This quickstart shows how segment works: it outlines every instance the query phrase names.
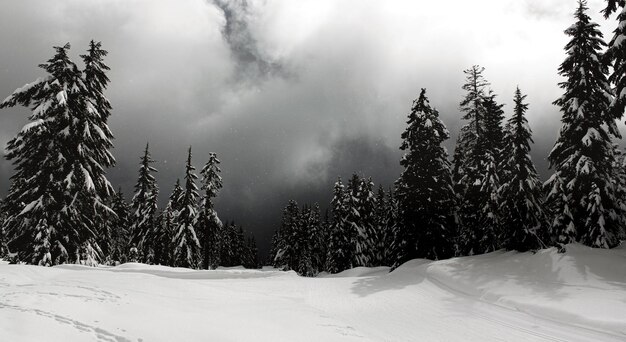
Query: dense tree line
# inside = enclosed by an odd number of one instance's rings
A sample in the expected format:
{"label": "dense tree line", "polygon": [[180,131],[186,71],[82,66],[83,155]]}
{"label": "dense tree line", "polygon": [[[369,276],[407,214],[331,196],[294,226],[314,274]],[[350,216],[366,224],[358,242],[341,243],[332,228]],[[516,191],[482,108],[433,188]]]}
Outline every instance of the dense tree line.
{"label": "dense tree line", "polygon": [[[259,265],[255,238],[233,223],[223,224],[215,210],[214,201],[222,187],[220,163],[216,153],[210,152],[208,160],[201,170],[200,188],[197,184],[198,179],[192,161],[191,146],[188,151],[184,172],[184,183],[177,179],[165,206],[160,212],[157,207],[159,190],[153,175],[158,170],[149,164],[154,163],[147,144],[140,161],[139,174],[129,212],[124,212],[116,217],[130,217],[131,224],[118,226],[113,230],[129,234],[123,241],[130,241],[126,246],[127,254],[122,253],[118,261],[130,261],[200,269],[214,269],[220,266],[242,266],[255,269]],[[130,207],[120,198],[114,208]],[[131,227],[127,232],[123,227]]]}
{"label": "dense tree line", "polygon": [[196,187],[197,178],[192,162],[191,147],[188,152],[183,188],[177,181],[165,209],[158,209],[159,188],[153,174],[157,171],[147,145],[140,159],[139,173],[131,203],[127,203],[121,191],[115,192],[105,176],[105,170],[116,162],[110,152],[113,136],[107,125],[112,106],[104,95],[109,80],[105,74],[109,69],[103,60],[107,53],[99,43],[92,41],[86,54],[81,56],[85,66],[82,71],[68,57],[69,44],[55,48],[55,56],[40,66],[48,75],[17,90],[0,104],[0,108],[22,105],[31,108],[30,122],[7,144],[7,157],[16,166],[7,197],[0,202],[0,257],[5,256],[14,261],[48,266],[65,263],[96,265],[100,263],[113,264],[130,261],[196,268],[215,268],[219,266],[235,266],[258,267],[255,239],[233,224],[223,225],[218,216],[213,202],[222,186],[218,159],[215,153],[210,153],[208,161],[201,171],[201,188]]}
{"label": "dense tree line", "polygon": [[[532,133],[526,118],[528,107],[525,96],[518,87],[514,94],[512,115],[506,122],[503,108],[484,76],[484,68],[476,65],[464,71],[466,76],[460,108],[466,123],[460,130],[451,164],[442,143],[450,136],[437,111],[431,107],[424,88],[411,108],[400,148],[405,153],[400,162],[404,169],[392,190],[374,195],[372,181],[355,175],[345,187],[340,180],[334,185],[330,221],[312,226],[294,202],[290,202],[283,214],[283,223],[274,237],[270,262],[276,267],[295,270],[304,275],[314,275],[323,271],[335,273],[352,267],[386,265],[395,267],[412,258],[436,259],[485,253],[500,249],[525,251],[554,246],[564,251],[567,243],[578,242],[592,247],[607,248],[615,247],[626,234],[626,174],[623,154],[613,142],[621,137],[615,121],[622,117],[626,103],[624,43],[626,39],[624,1],[610,1],[604,12],[607,16],[621,8],[618,18],[619,24],[606,52],[602,34],[586,13],[586,3],[581,0],[575,13],[575,23],[564,32],[571,38],[565,48],[567,57],[558,70],[565,80],[559,84],[565,93],[553,103],[560,108],[562,127],[554,147],[548,157],[553,174],[544,185],[540,182],[530,155]],[[309,246],[321,243],[328,248],[314,253]],[[327,260],[316,269],[309,260],[321,258]]]}

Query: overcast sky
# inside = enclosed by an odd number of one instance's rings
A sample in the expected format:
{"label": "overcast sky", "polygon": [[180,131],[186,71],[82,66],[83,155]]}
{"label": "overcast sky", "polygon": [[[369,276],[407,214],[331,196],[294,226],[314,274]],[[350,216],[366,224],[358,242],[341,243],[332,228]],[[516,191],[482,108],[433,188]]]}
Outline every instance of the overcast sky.
{"label": "overcast sky", "polygon": [[[447,145],[451,154],[461,124],[458,104],[463,94],[464,70],[475,63],[486,67],[485,76],[510,115],[515,87],[519,85],[530,103],[529,121],[535,135],[533,157],[543,178],[549,174],[544,160],[558,133],[560,112],[550,103],[561,95],[557,69],[564,57],[563,47],[568,40],[562,31],[572,24],[576,0],[451,0],[447,1],[329,0],[215,0],[157,1],[153,0],[35,1],[4,1],[0,13],[0,99],[44,73],[36,66],[53,56],[52,45],[72,44],[71,56],[78,63],[90,39],[99,40],[109,52],[106,62],[111,68],[111,83],[106,93],[114,108],[109,124],[114,134],[117,166],[108,173],[110,181],[130,196],[137,175],[138,159],[148,140],[155,160],[163,204],[177,178],[182,176],[187,147],[192,144],[195,164],[199,171],[211,151],[217,152],[222,164],[224,187],[216,203],[222,220],[234,220],[255,234],[261,248],[266,249],[287,200],[295,199],[302,203],[318,201],[325,208],[331,196],[331,185],[339,175],[347,179],[353,171],[372,177],[377,184],[390,185],[399,176],[400,138],[411,103],[423,86],[453,135]],[[2,147],[26,123],[27,109],[8,109],[0,112],[0,143]],[[600,24],[608,40],[615,21],[605,21],[599,13],[605,0],[589,0],[590,16]],[[0,195],[5,195],[12,166],[0,160]]]}

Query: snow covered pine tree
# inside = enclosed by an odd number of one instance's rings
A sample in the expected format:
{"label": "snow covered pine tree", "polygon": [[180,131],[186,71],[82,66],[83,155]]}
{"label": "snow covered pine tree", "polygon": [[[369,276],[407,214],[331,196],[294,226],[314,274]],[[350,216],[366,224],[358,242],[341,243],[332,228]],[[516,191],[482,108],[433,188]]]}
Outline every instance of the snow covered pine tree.
{"label": "snow covered pine tree", "polygon": [[338,273],[351,267],[352,253],[350,234],[350,227],[348,221],[348,210],[346,197],[346,193],[340,177],[334,185],[333,193],[333,197],[331,201],[332,221],[329,230],[329,237],[326,266],[327,273]]}
{"label": "snow covered pine tree", "polygon": [[522,251],[532,250],[548,246],[543,241],[546,236],[543,231],[546,227],[546,217],[543,208],[543,198],[541,186],[533,163],[530,157],[530,143],[532,143],[532,133],[525,116],[528,106],[524,101],[527,96],[522,94],[518,86],[515,93],[514,100],[515,106],[513,116],[508,120],[506,132],[504,153],[505,157],[500,168],[502,184],[500,188],[501,207],[503,214],[503,230],[500,240],[506,249]]}
{"label": "snow covered pine tree", "polygon": [[218,217],[217,213],[214,206],[213,199],[216,197],[223,185],[221,176],[219,174],[221,171],[219,167],[220,162],[215,152],[209,153],[209,159],[201,171],[202,178],[201,183],[201,190],[204,192],[200,203],[200,211],[198,221],[197,230],[201,242],[203,267],[205,269],[215,269],[219,264],[219,255],[220,243],[219,238],[222,227],[222,223]]}
{"label": "snow covered pine tree", "polygon": [[575,13],[576,22],[564,32],[572,38],[565,47],[567,55],[558,72],[567,79],[558,85],[565,91],[563,96],[553,103],[561,108],[562,116],[562,127],[558,138],[548,158],[554,174],[544,185],[549,192],[547,201],[552,211],[551,233],[555,241],[562,249],[565,244],[577,241],[593,247],[609,248],[615,246],[619,241],[617,237],[620,229],[618,215],[624,215],[617,206],[615,184],[612,179],[614,160],[612,137],[620,137],[615,121],[615,117],[608,112],[612,99],[612,91],[606,76],[608,70],[601,62],[602,48],[606,45],[602,39],[602,34],[586,13],[587,7],[585,1],[579,1],[579,6]]}
{"label": "snow covered pine tree", "polygon": [[107,85],[106,66],[102,61],[107,52],[101,49],[100,44],[92,41],[87,55],[82,56],[86,68],[81,72],[68,56],[69,44],[55,48],[56,54],[45,63],[39,66],[49,74],[17,90],[0,104],[0,109],[19,105],[31,107],[30,121],[7,145],[7,158],[13,161],[15,169],[5,207],[7,218],[4,225],[9,242],[9,247],[18,260],[30,263],[48,265],[72,262],[94,265],[101,260],[102,255],[95,238],[104,213],[111,212],[104,202],[114,191],[105,176],[105,169],[116,163],[110,152],[112,135],[107,125],[111,107],[103,92]]}
{"label": "snow covered pine tree", "polygon": [[150,165],[154,163],[149,152],[149,144],[146,144],[143,156],[140,159],[140,166],[138,179],[135,188],[135,193],[132,200],[132,212],[130,232],[131,236],[131,247],[129,251],[130,260],[136,262],[151,262],[154,253],[152,249],[150,235],[154,228],[156,221],[156,215],[158,208],[158,196],[159,190],[154,177],[152,173],[158,171]]}
{"label": "snow covered pine tree", "polygon": [[191,147],[189,147],[187,160],[185,168],[185,185],[180,204],[181,209],[175,219],[175,234],[172,243],[174,247],[174,265],[179,267],[198,268],[201,266],[200,256],[201,248],[195,229],[198,217],[198,213],[197,200],[199,196],[197,187],[195,183],[197,177],[194,173],[195,168],[192,164],[192,158]]}
{"label": "snow covered pine tree", "polygon": [[496,168],[500,153],[498,148],[502,143],[497,141],[502,134],[498,133],[502,116],[501,111],[501,106],[495,102],[493,93],[485,94],[485,89],[489,84],[482,75],[485,69],[476,65],[464,72],[467,76],[463,89],[468,92],[460,104],[461,111],[465,113],[462,119],[469,120],[468,124],[461,128],[454,155],[453,179],[458,200],[459,231],[458,240],[459,254],[464,255],[480,254],[499,249],[498,237],[500,228],[498,205],[499,201],[497,192],[499,185],[498,173]]}
{"label": "snow covered pine tree", "polygon": [[454,255],[453,240],[455,232],[455,200],[450,167],[446,150],[441,144],[450,136],[436,109],[431,108],[426,93],[426,89],[422,89],[418,99],[414,101],[407,123],[408,127],[402,134],[402,143],[400,147],[405,153],[400,162],[404,169],[400,177],[395,183],[399,222],[395,245],[399,246],[393,266],[396,267],[411,259],[417,258],[442,259]]}

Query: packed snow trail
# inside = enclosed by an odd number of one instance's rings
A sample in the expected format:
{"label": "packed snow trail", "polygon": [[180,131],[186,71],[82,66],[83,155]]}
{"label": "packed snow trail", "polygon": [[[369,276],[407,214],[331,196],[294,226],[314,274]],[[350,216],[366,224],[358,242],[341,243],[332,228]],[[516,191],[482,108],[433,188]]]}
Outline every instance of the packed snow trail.
{"label": "packed snow trail", "polygon": [[302,278],[291,272],[282,272],[271,269],[258,270],[228,269],[202,271],[137,264],[127,264],[110,268],[93,268],[71,265],[49,268],[32,266],[0,264],[0,341],[206,341],[626,341],[626,249],[598,250],[572,244],[565,255],[550,249],[535,253],[497,253],[433,262],[414,259],[389,274],[387,268],[356,268],[337,275],[327,275],[316,278]]}

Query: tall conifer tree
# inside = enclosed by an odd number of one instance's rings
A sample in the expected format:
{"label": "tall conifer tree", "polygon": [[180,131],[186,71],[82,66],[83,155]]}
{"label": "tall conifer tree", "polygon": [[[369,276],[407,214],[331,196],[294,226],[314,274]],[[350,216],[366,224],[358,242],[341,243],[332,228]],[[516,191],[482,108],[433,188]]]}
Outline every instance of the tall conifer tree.
{"label": "tall conifer tree", "polygon": [[558,138],[548,158],[555,174],[545,183],[549,192],[548,201],[554,218],[551,228],[552,235],[560,246],[576,240],[593,247],[610,248],[618,243],[618,233],[620,229],[618,217],[623,214],[617,206],[615,183],[612,181],[614,160],[612,137],[619,136],[614,116],[610,115],[609,110],[612,98],[610,85],[606,77],[607,69],[600,62],[602,49],[605,45],[597,24],[593,23],[586,13],[587,7],[585,1],[580,1],[575,14],[576,23],[564,31],[571,39],[566,46],[567,56],[558,71],[567,80],[559,84],[564,90],[564,95],[553,103],[561,108],[562,116],[562,127]]}
{"label": "tall conifer tree", "polygon": [[426,90],[422,89],[418,99],[414,101],[407,123],[408,126],[401,136],[403,140],[400,147],[405,153],[400,162],[404,169],[400,177],[396,182],[396,196],[398,203],[398,214],[399,224],[396,244],[399,248],[394,263],[395,268],[409,259],[418,258],[442,259],[453,255],[454,219],[455,196],[453,188],[450,166],[447,153],[442,144],[449,137],[449,133],[440,119],[437,111],[431,107],[426,96]]}
{"label": "tall conifer tree", "polygon": [[334,185],[333,192],[333,196],[331,203],[332,221],[329,230],[329,237],[326,270],[330,273],[337,273],[350,268],[352,265],[352,255],[351,236],[350,232],[352,228],[348,220],[350,213],[349,214],[348,202],[345,188],[340,177]]}
{"label": "tall conifer tree", "polygon": [[179,267],[198,268],[201,266],[200,258],[201,246],[196,233],[196,227],[198,216],[198,189],[195,183],[197,177],[194,172],[195,168],[192,164],[192,155],[190,146],[185,169],[185,184],[184,191],[181,196],[180,209],[175,219],[175,234],[172,242],[174,249],[174,264]]}
{"label": "tall conifer tree", "polygon": [[145,262],[149,262],[153,252],[152,248],[151,233],[154,229],[158,207],[158,197],[159,189],[153,174],[158,171],[151,165],[155,162],[152,158],[149,151],[149,144],[147,143],[143,154],[140,159],[140,164],[138,180],[134,187],[135,191],[132,201],[132,213],[130,230],[132,255],[136,255],[136,261]]}
{"label": "tall conifer tree", "polygon": [[220,162],[215,153],[211,152],[209,155],[209,159],[201,171],[202,178],[201,183],[202,183],[201,190],[203,191],[198,222],[198,231],[201,242],[203,258],[203,269],[216,268],[219,264],[219,231],[221,230],[222,224],[218,216],[213,202],[223,185],[221,176],[219,174],[221,171],[219,167]]}
{"label": "tall conifer tree", "polygon": [[501,240],[504,247],[510,250],[526,251],[548,246],[544,241],[546,235],[543,231],[546,227],[546,217],[543,208],[543,199],[541,185],[535,168],[530,156],[530,143],[532,143],[532,133],[525,115],[529,105],[525,101],[526,95],[522,95],[518,86],[515,93],[514,100],[515,106],[513,116],[509,119],[507,124],[504,153],[505,157],[500,169],[502,176],[502,185],[500,189],[501,205],[504,220]]}
{"label": "tall conifer tree", "polygon": [[[110,107],[103,93],[108,81],[105,74],[108,69],[101,60],[107,52],[100,49],[99,43],[92,42],[84,71],[80,71],[67,55],[70,45],[55,47],[56,53],[48,62],[40,65],[49,75],[18,89],[0,104],[0,108],[12,107],[19,104],[33,109],[28,123],[7,145],[7,158],[15,163],[15,171],[5,207],[8,211],[5,226],[12,250],[16,252],[18,260],[36,264],[42,263],[47,265],[71,262],[94,264],[101,260],[101,252],[96,240],[97,228],[105,212],[111,211],[104,202],[114,191],[105,176],[105,169],[116,163],[110,152],[112,135],[107,125]],[[45,241],[38,238],[44,230],[47,235],[48,253],[39,253]],[[50,258],[40,259],[49,253]]]}

